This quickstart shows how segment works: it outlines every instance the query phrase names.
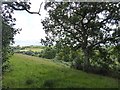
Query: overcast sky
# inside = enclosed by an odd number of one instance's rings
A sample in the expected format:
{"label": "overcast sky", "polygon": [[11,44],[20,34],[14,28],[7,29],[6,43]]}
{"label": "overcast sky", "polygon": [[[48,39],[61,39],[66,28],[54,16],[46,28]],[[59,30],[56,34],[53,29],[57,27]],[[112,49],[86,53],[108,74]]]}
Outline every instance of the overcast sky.
{"label": "overcast sky", "polygon": [[[43,38],[44,38],[45,34],[44,29],[43,31],[43,27],[41,23],[41,19],[44,19],[47,13],[44,9],[44,7],[42,4],[41,11],[41,16],[40,16],[36,14],[29,14],[28,12],[24,11],[14,11],[14,13],[13,17],[15,17],[17,21],[16,22],[16,26],[14,27],[18,28],[22,28],[22,31],[20,31],[20,34],[15,35],[15,45],[14,43],[15,47],[17,45],[23,46],[30,45],[40,45],[40,39]],[[30,0],[32,4],[31,5],[31,10],[29,11],[34,11],[38,12],[39,8],[41,2],[45,0]]]}
{"label": "overcast sky", "polygon": [[[47,13],[44,9],[44,5],[42,5],[41,10],[41,16],[34,14],[29,14],[28,12],[24,11],[14,11],[14,15],[12,16],[15,17],[17,19],[16,24],[16,26],[14,27],[18,28],[22,28],[22,32],[21,30],[19,35],[18,33],[14,38],[15,38],[15,45],[14,43],[15,47],[17,45],[23,46],[32,45],[41,45],[40,43],[40,39],[45,37],[45,33],[43,29],[43,27],[41,23],[41,19],[43,19],[48,15],[46,15]],[[34,11],[38,12],[39,8],[40,5],[42,1],[46,1],[44,0],[30,0],[32,4],[31,5],[31,10],[29,11]],[[111,26],[114,28],[115,28],[115,26]],[[100,17],[103,17],[101,14]]]}

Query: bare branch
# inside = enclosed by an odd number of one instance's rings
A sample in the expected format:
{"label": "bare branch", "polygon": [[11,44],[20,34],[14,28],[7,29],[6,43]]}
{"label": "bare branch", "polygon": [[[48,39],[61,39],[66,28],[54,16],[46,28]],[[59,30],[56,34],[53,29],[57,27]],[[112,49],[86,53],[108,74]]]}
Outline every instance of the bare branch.
{"label": "bare branch", "polygon": [[15,7],[15,4],[14,6],[13,2],[2,2],[2,4],[6,4],[11,7],[15,10],[24,10],[31,14],[35,14],[42,15],[40,13],[41,7],[43,3],[43,1],[40,5],[39,10],[38,12],[33,12],[28,10],[25,5],[21,4],[17,2],[14,2],[15,3],[23,8],[19,8]]}
{"label": "bare branch", "polygon": [[40,14],[41,7],[43,3],[43,1],[40,5],[38,13],[39,12]]}

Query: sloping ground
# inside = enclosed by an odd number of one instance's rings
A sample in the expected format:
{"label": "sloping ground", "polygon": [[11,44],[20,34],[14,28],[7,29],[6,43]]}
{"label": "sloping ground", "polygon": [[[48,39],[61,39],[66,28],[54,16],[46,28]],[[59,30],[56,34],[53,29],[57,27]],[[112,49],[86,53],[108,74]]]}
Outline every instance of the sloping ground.
{"label": "sloping ground", "polygon": [[53,62],[53,61],[41,58],[30,56],[19,54],[15,54],[10,60],[11,67],[11,71],[4,74],[3,77],[3,87],[16,88],[40,88],[49,87],[66,88],[102,88],[117,88],[118,86],[118,81],[112,78],[105,77],[93,74],[89,74],[84,72],[72,69],[71,69],[67,67],[62,64],[60,64]]}

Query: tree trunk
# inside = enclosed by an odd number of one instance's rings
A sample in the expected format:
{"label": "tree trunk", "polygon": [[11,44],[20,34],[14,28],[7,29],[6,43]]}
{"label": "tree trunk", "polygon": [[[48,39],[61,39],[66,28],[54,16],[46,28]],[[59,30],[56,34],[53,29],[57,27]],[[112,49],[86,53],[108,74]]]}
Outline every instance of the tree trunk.
{"label": "tree trunk", "polygon": [[86,49],[83,49],[84,56],[83,67],[83,71],[88,71],[90,63],[89,60],[89,51],[86,47]]}

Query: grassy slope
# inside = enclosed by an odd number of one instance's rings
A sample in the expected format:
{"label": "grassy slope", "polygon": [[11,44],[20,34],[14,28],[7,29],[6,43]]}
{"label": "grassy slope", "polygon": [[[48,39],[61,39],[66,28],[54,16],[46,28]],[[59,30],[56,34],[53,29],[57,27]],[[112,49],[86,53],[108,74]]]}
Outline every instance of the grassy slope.
{"label": "grassy slope", "polygon": [[28,88],[33,87],[31,88],[48,87],[82,87],[90,87],[95,88],[107,87],[111,88],[118,87],[118,85],[117,80],[110,78],[97,75],[93,74],[90,74],[80,71],[68,68],[67,67],[62,65],[63,64],[57,64],[49,60],[36,57],[28,56],[27,55],[15,54],[11,59],[11,65],[14,65],[11,67],[12,71],[10,72],[5,73],[3,77],[3,86],[13,88]]}

